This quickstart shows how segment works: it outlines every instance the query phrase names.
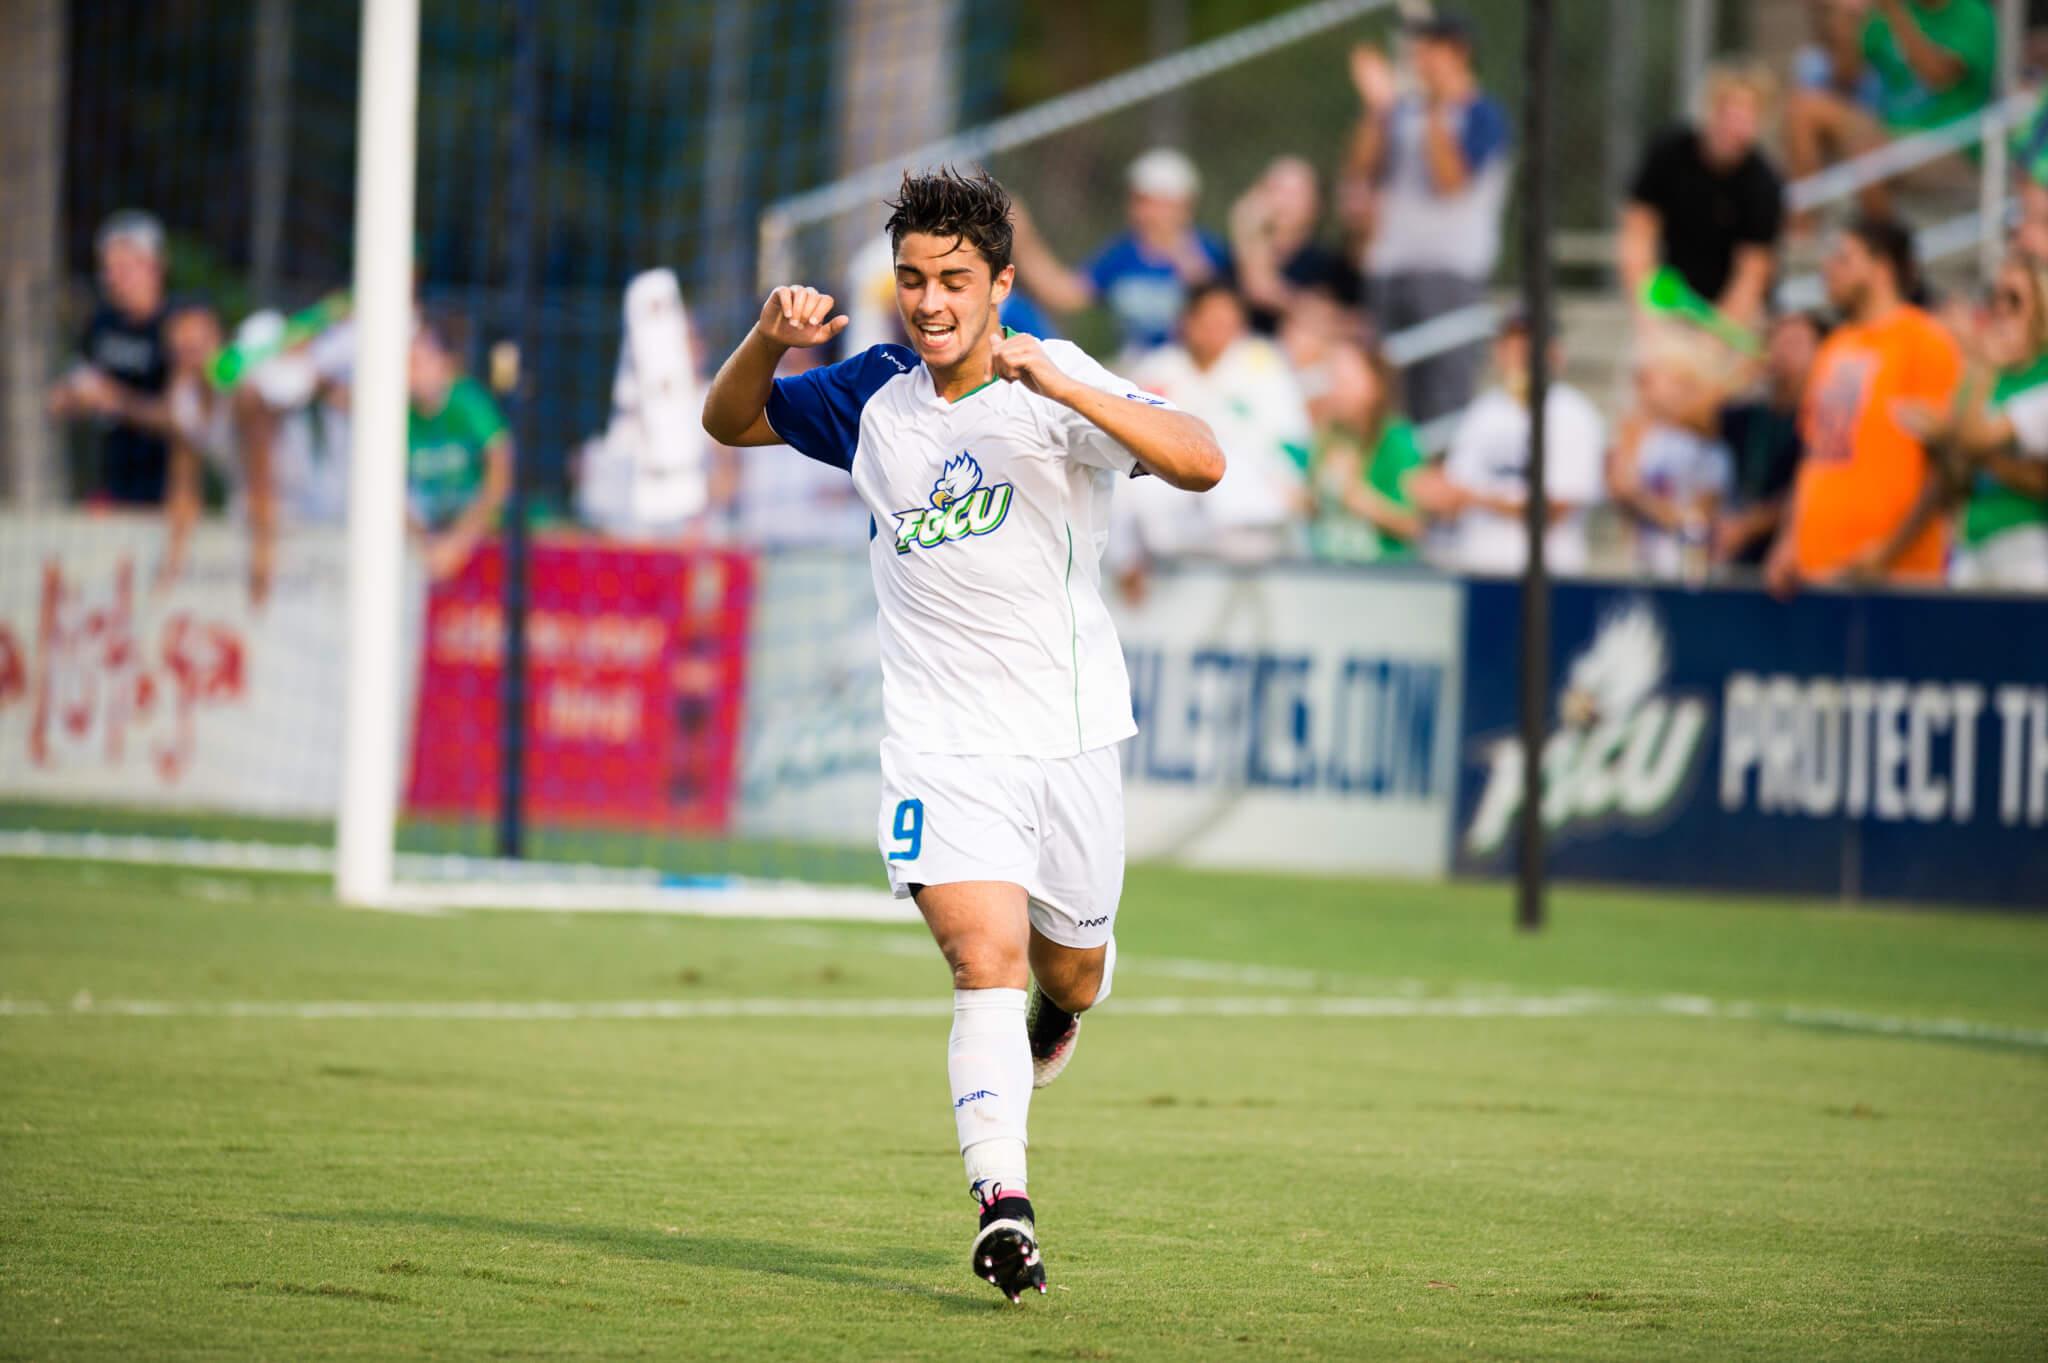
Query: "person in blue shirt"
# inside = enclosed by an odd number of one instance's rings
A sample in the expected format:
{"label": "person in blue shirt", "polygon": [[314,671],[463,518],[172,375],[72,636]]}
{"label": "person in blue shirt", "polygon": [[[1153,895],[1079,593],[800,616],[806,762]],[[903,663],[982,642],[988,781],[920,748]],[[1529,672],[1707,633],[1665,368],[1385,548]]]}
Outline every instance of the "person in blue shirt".
{"label": "person in blue shirt", "polygon": [[1194,210],[1201,183],[1191,160],[1175,149],[1158,148],[1141,155],[1128,167],[1128,230],[1109,241],[1078,271],[1063,265],[1018,203],[1015,210],[1015,254],[1020,284],[1047,311],[1062,316],[1100,303],[1116,317],[1123,354],[1131,357],[1169,342],[1189,288],[1231,273],[1230,257],[1224,241],[1194,225]]}

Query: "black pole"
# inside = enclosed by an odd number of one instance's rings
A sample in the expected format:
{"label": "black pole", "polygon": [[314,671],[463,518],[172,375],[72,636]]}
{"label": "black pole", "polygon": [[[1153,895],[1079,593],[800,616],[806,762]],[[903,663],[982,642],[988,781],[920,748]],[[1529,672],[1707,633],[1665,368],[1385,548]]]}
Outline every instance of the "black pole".
{"label": "black pole", "polygon": [[523,856],[528,678],[527,625],[528,600],[527,473],[535,438],[532,370],[537,348],[534,253],[538,209],[539,71],[539,25],[536,0],[517,0],[514,7],[513,110],[515,122],[506,175],[507,260],[517,328],[516,350],[504,368],[509,371],[513,454],[511,486],[504,513],[504,640],[501,717],[502,721],[498,853],[510,859]]}
{"label": "black pole", "polygon": [[1543,824],[1543,760],[1550,662],[1549,584],[1544,549],[1550,510],[1545,486],[1550,342],[1553,330],[1550,248],[1552,191],[1549,158],[1552,46],[1552,0],[1527,0],[1524,109],[1525,142],[1522,250],[1524,304],[1529,350],[1528,402],[1531,416],[1525,517],[1528,551],[1521,601],[1520,730],[1524,767],[1519,836],[1518,928],[1539,931],[1545,922],[1545,832]]}

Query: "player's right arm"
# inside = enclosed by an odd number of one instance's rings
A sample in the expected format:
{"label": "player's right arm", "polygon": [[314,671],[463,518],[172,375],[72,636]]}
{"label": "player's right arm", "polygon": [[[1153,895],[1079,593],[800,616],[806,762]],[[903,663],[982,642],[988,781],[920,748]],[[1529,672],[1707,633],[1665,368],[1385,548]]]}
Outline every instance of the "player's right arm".
{"label": "player's right arm", "polygon": [[838,335],[849,324],[847,315],[832,316],[833,297],[806,286],[785,285],[772,290],[753,329],[720,367],[706,393],[701,425],[712,438],[728,446],[764,446],[784,443],[764,415],[778,365],[787,350],[819,345]]}

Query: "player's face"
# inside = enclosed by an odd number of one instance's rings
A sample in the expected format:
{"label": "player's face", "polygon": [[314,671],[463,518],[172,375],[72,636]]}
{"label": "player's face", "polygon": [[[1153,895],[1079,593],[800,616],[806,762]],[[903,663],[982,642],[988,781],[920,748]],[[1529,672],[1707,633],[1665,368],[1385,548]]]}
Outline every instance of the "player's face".
{"label": "player's face", "polygon": [[897,248],[895,266],[896,301],[903,325],[915,351],[931,370],[950,369],[984,346],[997,319],[998,306],[1009,295],[1014,266],[993,274],[988,260],[964,238],[924,233],[908,233]]}

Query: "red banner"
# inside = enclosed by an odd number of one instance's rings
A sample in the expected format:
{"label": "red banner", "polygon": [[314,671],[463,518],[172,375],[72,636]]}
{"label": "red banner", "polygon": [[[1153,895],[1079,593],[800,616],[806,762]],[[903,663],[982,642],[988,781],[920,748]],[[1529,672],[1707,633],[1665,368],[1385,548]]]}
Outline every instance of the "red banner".
{"label": "red banner", "polygon": [[[726,830],[733,808],[753,565],[748,555],[721,551],[634,547],[577,539],[542,539],[533,543],[529,565],[526,814],[535,821],[712,833]],[[435,588],[429,604],[407,805],[415,813],[486,815],[498,810],[501,742],[504,558],[495,542],[477,553],[458,577]]]}

